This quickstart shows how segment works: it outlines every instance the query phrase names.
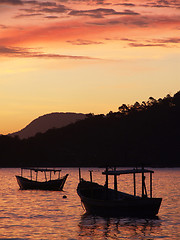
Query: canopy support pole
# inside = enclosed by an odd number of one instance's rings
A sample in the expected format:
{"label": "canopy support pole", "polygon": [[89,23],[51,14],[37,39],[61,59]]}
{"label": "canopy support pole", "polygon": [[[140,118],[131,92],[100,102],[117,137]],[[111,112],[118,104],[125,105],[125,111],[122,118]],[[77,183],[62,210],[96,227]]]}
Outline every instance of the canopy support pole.
{"label": "canopy support pole", "polygon": [[[114,178],[114,190],[117,191],[117,175],[115,173]],[[116,171],[116,167],[114,167],[114,171]]]}
{"label": "canopy support pole", "polygon": [[107,171],[106,178],[105,186],[106,188],[106,199],[108,199],[108,167],[106,167],[106,173]]}
{"label": "canopy support pole", "polygon": [[142,197],[144,197],[144,172],[142,172]]}
{"label": "canopy support pole", "polygon": [[134,172],[133,174],[134,186],[134,196],[136,196],[136,177]]}
{"label": "canopy support pole", "polygon": [[150,198],[152,198],[152,172],[150,172]]}
{"label": "canopy support pole", "polygon": [[90,174],[90,182],[92,182],[92,171],[94,170],[89,170]]}
{"label": "canopy support pole", "polygon": [[46,182],[47,180],[46,171],[44,171],[45,177]]}
{"label": "canopy support pole", "polygon": [[81,169],[79,167],[79,182],[81,182]]}

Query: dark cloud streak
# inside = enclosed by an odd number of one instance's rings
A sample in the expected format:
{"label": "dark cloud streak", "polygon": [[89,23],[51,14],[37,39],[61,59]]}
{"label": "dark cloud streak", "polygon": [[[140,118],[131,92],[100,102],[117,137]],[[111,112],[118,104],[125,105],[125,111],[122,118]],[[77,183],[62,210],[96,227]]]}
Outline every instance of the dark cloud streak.
{"label": "dark cloud streak", "polygon": [[4,4],[15,5],[23,5],[23,1],[19,0],[0,0],[0,4]]}
{"label": "dark cloud streak", "polygon": [[148,43],[150,44],[136,43],[129,43],[128,45],[131,47],[168,47],[164,44],[155,44],[157,43],[153,44]]}
{"label": "dark cloud streak", "polygon": [[115,38],[106,38],[103,40],[110,41],[120,41],[127,42],[127,45],[131,47],[178,47],[177,43],[178,45],[180,42],[180,38],[175,38],[177,37],[172,38],[156,39],[139,39],[121,38],[117,38],[113,37]]}
{"label": "dark cloud streak", "polygon": [[72,44],[73,45],[85,45],[100,44],[105,44],[102,42],[93,41],[89,40],[77,39],[78,40],[70,41],[65,41]]}
{"label": "dark cloud streak", "polygon": [[55,59],[66,59],[83,60],[98,60],[98,58],[93,58],[86,56],[80,56],[70,55],[52,54],[40,52],[36,52],[30,51],[31,49],[15,47],[10,47],[0,46],[0,56],[6,57],[10,57],[27,58],[42,58],[46,59],[50,58]]}
{"label": "dark cloud streak", "polygon": [[123,38],[119,40],[124,41],[131,42],[127,44],[129,45],[127,46],[136,47],[179,47],[176,45],[180,43],[180,38],[178,38],[174,37],[174,38],[155,39],[148,40],[144,40],[140,42],[140,41],[133,39]]}
{"label": "dark cloud streak", "polygon": [[118,3],[114,5],[119,6],[131,7],[135,7],[136,5],[132,3]]}
{"label": "dark cloud streak", "polygon": [[38,13],[34,13],[30,14],[20,14],[15,16],[14,18],[18,18],[31,17],[38,16],[42,16],[42,14]]}
{"label": "dark cloud streak", "polygon": [[[53,14],[62,14],[67,13],[70,9],[66,7],[67,6],[60,4],[55,3],[57,2],[47,2],[31,1],[27,1],[25,2],[24,3],[24,7],[25,5],[27,6],[18,10],[22,11],[20,12],[24,12],[24,13],[16,15],[15,18],[24,17],[31,17],[39,15],[48,14],[50,14],[52,17],[47,16],[46,18],[53,18],[52,13]],[[26,5],[31,5],[29,6]],[[28,13],[30,14],[25,14]],[[58,18],[56,17],[55,17],[54,18]]]}
{"label": "dark cloud streak", "polygon": [[155,0],[151,2],[147,2],[146,4],[141,4],[142,7],[146,7],[159,8],[178,8],[176,9],[180,8],[180,5],[179,0],[178,1],[176,0],[156,0],[155,2]]}
{"label": "dark cloud streak", "polygon": [[6,25],[0,24],[0,28],[3,29],[7,29],[8,27]]}
{"label": "dark cloud streak", "polygon": [[99,9],[85,10],[74,10],[70,11],[69,15],[78,16],[87,16],[95,18],[103,18],[104,16],[121,15],[139,15],[139,13],[129,10],[126,10],[122,12],[118,12],[113,9],[103,8],[97,8]]}

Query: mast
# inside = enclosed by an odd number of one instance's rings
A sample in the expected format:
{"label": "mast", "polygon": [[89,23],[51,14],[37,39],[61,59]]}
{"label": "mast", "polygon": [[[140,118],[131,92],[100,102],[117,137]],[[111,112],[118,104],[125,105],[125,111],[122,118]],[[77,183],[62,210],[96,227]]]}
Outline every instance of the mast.
{"label": "mast", "polygon": [[105,184],[106,190],[106,199],[108,199],[108,167],[106,167],[106,180]]}

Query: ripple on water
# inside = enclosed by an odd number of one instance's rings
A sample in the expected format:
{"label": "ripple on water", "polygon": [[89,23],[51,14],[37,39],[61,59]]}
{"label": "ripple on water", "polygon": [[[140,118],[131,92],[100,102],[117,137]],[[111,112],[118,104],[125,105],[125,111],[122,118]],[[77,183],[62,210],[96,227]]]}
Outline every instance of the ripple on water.
{"label": "ripple on water", "polygon": [[[179,210],[180,169],[155,169],[155,173],[153,177],[154,196],[163,198],[162,205],[159,213],[158,218],[152,219],[124,218],[105,218],[84,214],[79,197],[76,192],[78,181],[78,169],[62,169],[62,172],[69,173],[69,176],[63,192],[39,191],[23,191],[19,190],[16,180],[14,176],[19,173],[19,169],[0,169],[0,181],[4,183],[0,191],[0,239],[15,239],[19,240],[34,239],[50,239],[87,240],[91,239],[100,240],[105,239],[112,240],[117,239],[154,240],[158,239],[179,240],[180,227]],[[120,187],[122,191],[128,191],[132,190],[132,179],[128,179],[127,184],[123,178]],[[104,177],[99,169],[93,169],[93,178],[100,183],[104,183]],[[89,174],[88,169],[82,169],[83,178],[89,179]],[[62,198],[65,194],[68,198]]]}

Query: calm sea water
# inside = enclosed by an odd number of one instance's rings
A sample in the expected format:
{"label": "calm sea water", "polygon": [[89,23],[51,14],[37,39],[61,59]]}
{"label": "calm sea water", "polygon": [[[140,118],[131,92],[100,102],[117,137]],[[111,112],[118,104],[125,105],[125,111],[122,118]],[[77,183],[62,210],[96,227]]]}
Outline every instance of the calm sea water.
{"label": "calm sea water", "polygon": [[[16,180],[15,175],[20,174],[20,169],[0,169],[0,239],[54,239],[85,240],[93,239],[97,240],[102,239],[137,239],[146,240],[159,239],[180,240],[180,168],[172,169],[154,169],[153,182],[153,197],[163,197],[162,204],[157,219],[135,218],[107,218],[88,216],[83,209],[79,198],[76,192],[76,188],[78,183],[78,169],[68,168],[62,168],[62,175],[69,173],[63,192],[39,191],[30,190],[26,191],[19,190]],[[120,190],[128,192],[133,192],[132,179],[131,175],[126,179],[121,175],[118,179],[120,184],[118,186]],[[104,184],[104,177],[101,173],[101,169],[93,169],[93,180]],[[89,180],[89,169],[82,169],[82,177]],[[147,186],[149,182],[147,175]],[[140,192],[140,187],[136,190]],[[68,198],[63,198],[64,194]]]}

